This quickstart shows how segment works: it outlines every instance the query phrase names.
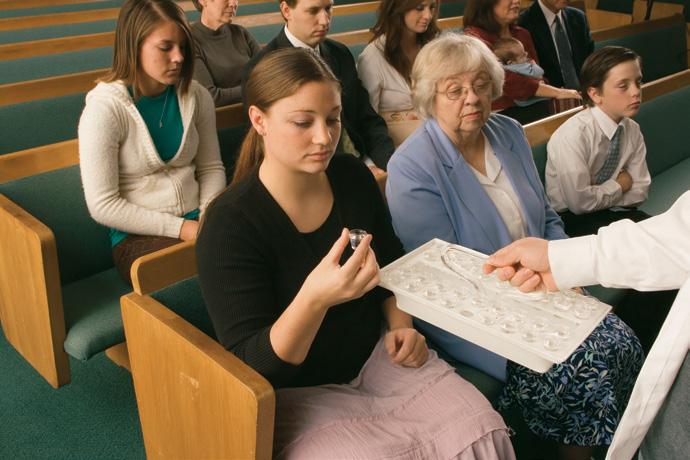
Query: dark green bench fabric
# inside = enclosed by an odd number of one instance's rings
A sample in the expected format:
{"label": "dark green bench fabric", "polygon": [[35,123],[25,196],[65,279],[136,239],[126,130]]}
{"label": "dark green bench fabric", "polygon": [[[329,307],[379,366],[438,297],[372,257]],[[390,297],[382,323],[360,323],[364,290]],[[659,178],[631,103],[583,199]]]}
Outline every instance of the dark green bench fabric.
{"label": "dark green bench fabric", "polygon": [[197,276],[174,284],[164,288],[151,294],[153,298],[190,323],[204,333],[217,341],[211,320],[206,309]]}
{"label": "dark green bench fabric", "polygon": [[9,18],[44,15],[52,14],[93,10],[109,8],[119,8],[124,2],[124,0],[108,0],[106,1],[102,1],[87,3],[55,5],[33,8],[28,8],[4,10],[0,10],[0,18]]}
{"label": "dark green bench fabric", "polygon": [[690,429],[688,425],[688,409],[690,409],[690,355],[686,355],[684,362],[669,393],[645,438],[641,447],[641,460],[683,460],[687,459],[690,451]]}
{"label": "dark green bench fabric", "polygon": [[62,53],[22,58],[0,62],[3,68],[0,74],[0,84],[13,83],[94,70],[104,68],[108,68],[112,65],[113,51],[113,46],[101,47]]}
{"label": "dark green bench fabric", "polygon": [[690,189],[690,145],[684,135],[690,125],[690,86],[662,96],[643,104],[635,120],[640,124],[647,148],[647,163],[652,177],[652,181],[648,200],[641,205],[641,209],[651,214],[658,214],[667,210],[674,201],[684,192]]}
{"label": "dark green bench fabric", "polygon": [[679,23],[662,29],[637,34],[625,37],[602,41],[594,43],[596,49],[611,45],[623,46],[632,49],[642,57],[643,77],[645,83],[688,69],[687,52],[686,27],[684,23]]}
{"label": "dark green bench fabric", "polygon": [[2,136],[0,136],[0,155],[26,149],[76,138],[78,121],[84,106],[84,94],[74,94],[56,98],[39,100],[5,106],[0,106],[0,126],[2,126]]}
{"label": "dark green bench fabric", "polygon": [[124,340],[122,323],[119,311],[119,297],[132,290],[118,276],[113,266],[108,230],[94,222],[88,214],[82,188],[78,165],[1,184],[0,192],[50,228],[55,236],[56,241],[61,284],[63,288],[63,306],[65,314],[67,334],[64,350],[76,358],[84,360],[103,350]]}
{"label": "dark green bench fabric", "polygon": [[596,9],[601,10],[628,14],[632,14],[633,8],[633,4],[634,0],[599,0]]}

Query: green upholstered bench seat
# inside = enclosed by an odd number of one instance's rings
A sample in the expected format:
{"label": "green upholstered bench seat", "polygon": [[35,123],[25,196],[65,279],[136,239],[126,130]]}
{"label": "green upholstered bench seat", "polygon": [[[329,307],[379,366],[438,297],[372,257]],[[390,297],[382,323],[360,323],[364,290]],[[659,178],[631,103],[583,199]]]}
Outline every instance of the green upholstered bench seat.
{"label": "green upholstered bench seat", "polygon": [[89,215],[84,198],[78,165],[0,184],[0,192],[49,228],[55,237],[67,337],[64,350],[78,359],[85,359],[123,340],[123,329],[119,307],[119,297],[132,290],[118,277],[113,265],[108,229],[96,223]]}
{"label": "green upholstered bench seat", "polygon": [[120,308],[120,297],[132,291],[132,288],[123,281],[114,267],[84,279],[79,280],[62,287],[62,294],[67,334],[64,346],[65,351],[76,359],[85,360],[102,351],[125,340]]}

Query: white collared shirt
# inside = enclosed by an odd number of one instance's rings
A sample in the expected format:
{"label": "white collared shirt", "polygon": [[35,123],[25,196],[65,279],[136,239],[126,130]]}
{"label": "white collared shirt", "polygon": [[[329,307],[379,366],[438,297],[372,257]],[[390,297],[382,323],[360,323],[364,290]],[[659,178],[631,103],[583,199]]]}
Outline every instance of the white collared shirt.
{"label": "white collared shirt", "polygon": [[[545,6],[542,0],[538,0],[538,3],[546,19],[547,24],[551,34],[556,53],[560,63],[560,56],[558,52],[558,47],[556,41],[555,18],[558,17],[567,36],[567,27],[565,22],[563,18],[562,9],[556,14],[552,12],[549,8]],[[568,44],[572,52],[572,48],[568,39]]]}
{"label": "white collared shirt", "polygon": [[317,45],[315,48],[308,45],[299,39],[291,33],[287,25],[284,27],[284,31],[287,38],[294,47],[302,48],[310,50],[315,52],[320,56],[320,47]]}
{"label": "white collared shirt", "polygon": [[[646,162],[646,149],[643,137],[638,124],[630,118],[623,118],[620,123],[623,128],[620,141],[619,159],[618,164],[611,178],[599,185],[595,185],[595,178],[607,158],[609,145],[618,125],[598,107],[592,107],[584,110],[573,116],[556,130],[547,144],[546,191],[552,206],[558,212],[569,210],[577,215],[618,206],[631,206],[639,204],[647,198],[651,179]],[[616,179],[621,170],[628,171],[634,184],[625,194]]]}
{"label": "white collared shirt", "polygon": [[596,284],[613,287],[629,287],[643,291],[681,289],[649,353],[636,382],[626,409],[621,419],[606,457],[607,460],[627,460],[633,457],[663,403],[690,348],[690,219],[690,192],[685,192],[667,212],[636,224],[629,220],[621,220],[600,229],[597,235],[548,242],[548,257],[552,273],[559,289]]}
{"label": "white collared shirt", "polygon": [[467,163],[484,190],[496,207],[498,212],[506,226],[511,237],[515,240],[525,237],[527,231],[520,201],[507,175],[503,170],[502,166],[495,153],[488,139],[484,135],[484,152],[486,176]]}

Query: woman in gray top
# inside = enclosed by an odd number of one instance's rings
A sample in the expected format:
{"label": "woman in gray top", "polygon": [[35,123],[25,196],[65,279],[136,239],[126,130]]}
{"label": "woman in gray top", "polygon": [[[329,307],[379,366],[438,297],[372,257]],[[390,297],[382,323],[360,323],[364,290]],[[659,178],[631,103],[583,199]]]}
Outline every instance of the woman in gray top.
{"label": "woman in gray top", "polygon": [[241,71],[245,64],[260,51],[260,46],[247,30],[241,26],[232,23],[238,7],[238,0],[193,0],[194,5],[201,13],[200,21],[193,24],[191,30],[196,43],[194,78],[209,90],[217,107],[239,102],[241,98]]}

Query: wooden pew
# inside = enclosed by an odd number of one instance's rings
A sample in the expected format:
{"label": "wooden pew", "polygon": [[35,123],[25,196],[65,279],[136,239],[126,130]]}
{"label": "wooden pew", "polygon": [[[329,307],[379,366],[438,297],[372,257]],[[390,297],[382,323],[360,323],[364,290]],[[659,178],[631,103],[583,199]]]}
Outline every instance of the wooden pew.
{"label": "wooden pew", "polygon": [[[104,75],[107,69],[99,69],[90,71],[57,76],[40,79],[0,85],[0,106],[14,104],[36,100],[61,96],[68,94],[88,91],[94,86],[97,79]],[[349,45],[360,43],[367,43],[372,35],[368,30],[360,30],[356,31],[332,34],[328,37]],[[343,5],[339,11],[339,15],[356,14],[374,11],[377,6],[378,2],[370,2],[351,5]],[[438,21],[439,27],[444,29],[449,28],[462,27],[462,18],[445,18]]]}
{"label": "wooden pew", "polygon": [[[114,39],[115,31],[106,32],[30,41],[0,45],[0,60],[6,60],[74,51],[112,45]],[[276,12],[251,15],[237,16],[233,19],[233,23],[243,26],[247,28],[259,25],[279,24],[284,21],[276,6]],[[342,5],[336,5],[333,10],[334,16],[372,12],[377,10],[379,1],[372,1]],[[0,19],[0,30],[2,30],[2,23],[3,19]],[[98,18],[88,20],[88,22],[99,20]],[[247,4],[244,0],[241,4]]]}
{"label": "wooden pew", "polygon": [[[0,31],[4,31],[44,27],[58,25],[74,24],[104,20],[116,20],[119,14],[120,8],[104,8],[94,10],[78,11],[40,15],[26,16],[0,19]],[[196,11],[196,9],[191,1],[181,1],[177,2],[184,11]],[[243,0],[242,5],[255,4],[272,2],[274,0]]]}
{"label": "wooden pew", "polygon": [[0,10],[9,10],[31,8],[36,8],[50,6],[58,4],[73,4],[90,3],[94,0],[61,0],[57,1],[53,0],[4,0],[0,2]]}
{"label": "wooden pew", "polygon": [[[569,118],[584,108],[579,107],[546,118],[523,126],[528,139],[531,146],[543,144],[547,142],[555,130]],[[688,70],[644,84],[642,88],[642,103],[650,101],[658,97],[683,87],[690,86],[690,70]]]}

